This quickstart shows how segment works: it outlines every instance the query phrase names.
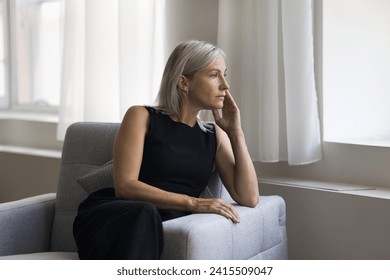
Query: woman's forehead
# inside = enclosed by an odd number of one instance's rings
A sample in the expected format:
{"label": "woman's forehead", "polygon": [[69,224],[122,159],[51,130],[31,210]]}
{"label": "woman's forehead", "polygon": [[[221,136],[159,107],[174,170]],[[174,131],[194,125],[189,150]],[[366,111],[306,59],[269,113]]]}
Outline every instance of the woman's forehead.
{"label": "woman's forehead", "polygon": [[226,70],[226,66],[224,57],[220,56],[219,56],[205,69],[207,70],[216,69],[221,71],[225,71]]}

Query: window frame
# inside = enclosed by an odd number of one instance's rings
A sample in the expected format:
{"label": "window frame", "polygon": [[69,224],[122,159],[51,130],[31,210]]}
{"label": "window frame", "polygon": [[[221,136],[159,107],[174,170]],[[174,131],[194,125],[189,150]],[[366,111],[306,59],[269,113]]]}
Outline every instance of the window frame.
{"label": "window frame", "polygon": [[[320,50],[320,55],[316,57],[319,59],[320,69],[318,72],[321,79],[321,105],[320,107],[322,112],[321,116],[322,138],[323,142],[335,143],[364,146],[383,147],[390,147],[390,139],[388,138],[388,134],[382,131],[376,135],[368,135],[363,136],[359,135],[358,136],[342,135],[332,136],[326,135],[325,123],[326,121],[326,113],[324,101],[325,96],[324,87],[325,82],[324,79],[323,67],[324,63],[323,43],[324,37],[324,0],[317,1],[313,1],[314,7],[317,5],[317,10],[320,5],[321,13],[321,20],[317,19],[319,21],[314,24],[318,24],[317,33],[320,29],[321,37],[321,44],[316,48]],[[387,100],[383,99],[380,99],[383,104],[383,102],[387,103]],[[386,120],[389,118],[383,118]],[[318,10],[317,15],[319,15]],[[369,123],[373,123],[373,121]]]}
{"label": "window frame", "polygon": [[[323,12],[322,5],[324,0],[313,0],[313,21],[314,57],[316,86],[318,98],[318,105],[322,139],[323,158],[317,162],[308,165],[290,166],[287,162],[267,163],[255,162],[256,169],[261,172],[262,176],[280,177],[306,179],[316,181],[331,182],[349,184],[353,186],[367,186],[376,188],[373,192],[379,198],[384,198],[388,197],[390,190],[390,172],[387,171],[390,164],[390,148],[387,147],[357,144],[350,144],[324,141],[323,136],[323,93],[322,66],[323,62],[322,51],[322,30]],[[364,191],[355,191],[354,195],[364,195]]]}
{"label": "window frame", "polygon": [[[42,115],[42,120],[44,121],[48,119],[52,120],[58,116],[59,110],[59,106],[47,105],[48,106],[32,105],[22,105],[17,103],[18,86],[17,75],[17,55],[15,51],[11,51],[16,49],[16,36],[15,20],[15,0],[1,0],[5,6],[4,24],[5,50],[5,59],[6,63],[5,76],[5,89],[6,91],[4,104],[0,104],[0,109],[7,118],[11,115],[18,119],[28,118],[39,119],[39,115]],[[46,2],[51,0],[45,0],[40,2]]]}
{"label": "window frame", "polygon": [[[323,0],[313,1],[314,33],[314,49],[316,81],[320,122],[323,147],[323,158],[319,163],[295,168],[291,168],[290,172],[295,170],[304,177],[308,177],[312,176],[316,179],[341,182],[360,185],[366,185],[386,188],[390,190],[390,174],[386,167],[390,165],[390,148],[385,146],[378,146],[366,144],[346,143],[333,142],[324,140],[324,121],[323,98],[324,94],[323,89],[323,13]],[[309,173],[313,173],[313,175],[305,175]]]}
{"label": "window frame", "polygon": [[10,108],[11,103],[10,98],[10,90],[11,92],[10,85],[10,81],[11,77],[10,72],[10,55],[9,57],[10,49],[10,45],[9,34],[10,36],[9,27],[9,0],[0,0],[3,6],[4,10],[4,15],[3,30],[4,40],[3,44],[4,52],[4,88],[5,92],[4,99],[0,99],[0,109],[3,110]]}

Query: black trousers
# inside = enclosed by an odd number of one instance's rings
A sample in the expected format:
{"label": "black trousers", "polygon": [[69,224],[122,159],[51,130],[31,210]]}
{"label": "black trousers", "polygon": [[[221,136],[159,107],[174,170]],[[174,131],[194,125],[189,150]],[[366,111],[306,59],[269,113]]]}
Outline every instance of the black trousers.
{"label": "black trousers", "polygon": [[162,252],[164,243],[162,221],[186,215],[190,213],[171,211],[160,211],[152,204],[148,202],[124,200],[115,198],[114,188],[108,188],[92,193],[80,204],[78,212],[73,225],[73,233],[76,243],[80,259],[100,259],[111,260],[134,259],[145,260],[160,259]]}

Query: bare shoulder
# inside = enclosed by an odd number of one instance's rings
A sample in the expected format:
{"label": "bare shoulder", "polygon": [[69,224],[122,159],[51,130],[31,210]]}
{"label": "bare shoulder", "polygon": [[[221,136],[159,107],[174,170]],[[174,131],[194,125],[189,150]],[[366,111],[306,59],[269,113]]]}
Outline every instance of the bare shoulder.
{"label": "bare shoulder", "polygon": [[214,125],[215,129],[216,136],[217,142],[217,150],[222,146],[226,145],[230,145],[230,141],[225,131],[220,128],[217,124]]}
{"label": "bare shoulder", "polygon": [[124,119],[134,119],[132,118],[139,119],[144,119],[149,117],[149,114],[147,110],[144,106],[136,105],[135,106],[131,106],[127,111],[125,115]]}
{"label": "bare shoulder", "polygon": [[144,141],[147,130],[149,120],[147,108],[140,106],[132,106],[127,111],[123,119],[115,139],[114,146],[114,175],[116,182],[124,182],[129,178],[138,178],[138,172],[141,165]]}
{"label": "bare shoulder", "polygon": [[131,126],[136,125],[136,126],[140,125],[145,126],[143,125],[148,124],[149,118],[149,113],[145,107],[137,105],[138,106],[131,106],[127,111],[124,117],[122,122],[122,126],[133,125]]}

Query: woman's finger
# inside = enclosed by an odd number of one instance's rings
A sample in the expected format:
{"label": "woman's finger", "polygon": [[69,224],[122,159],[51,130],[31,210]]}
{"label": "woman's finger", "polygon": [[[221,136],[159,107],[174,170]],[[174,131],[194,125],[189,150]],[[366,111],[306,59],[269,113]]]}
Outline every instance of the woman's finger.
{"label": "woman's finger", "polygon": [[229,204],[225,207],[227,207],[232,216],[232,220],[236,223],[239,223],[240,222],[240,218],[239,215],[236,210],[234,206],[230,204]]}
{"label": "woman's finger", "polygon": [[209,212],[218,214],[223,216],[231,220],[235,223],[239,223],[240,221],[239,215],[233,205],[232,205],[228,203],[222,199],[217,199],[213,198],[211,199],[197,199],[197,207],[196,212]]}
{"label": "woman's finger", "polygon": [[217,122],[221,119],[219,118],[221,118],[219,113],[217,109],[212,109],[212,113],[216,123]]}
{"label": "woman's finger", "polygon": [[230,204],[222,200],[219,200],[220,204],[218,209],[220,210],[220,214],[230,219],[235,223],[239,223],[240,221],[239,215],[238,214],[235,208]]}
{"label": "woman's finger", "polygon": [[233,97],[230,92],[231,91],[226,91],[226,93],[224,103],[224,108],[235,107],[233,108],[237,107],[236,103]]}

